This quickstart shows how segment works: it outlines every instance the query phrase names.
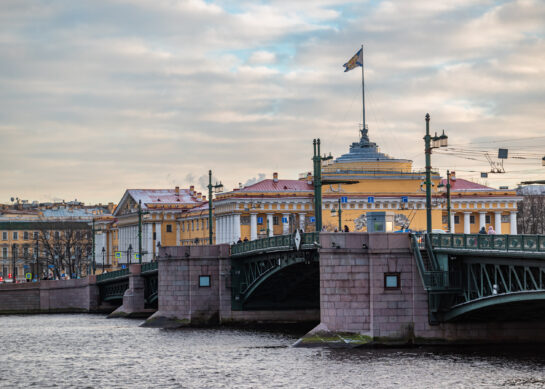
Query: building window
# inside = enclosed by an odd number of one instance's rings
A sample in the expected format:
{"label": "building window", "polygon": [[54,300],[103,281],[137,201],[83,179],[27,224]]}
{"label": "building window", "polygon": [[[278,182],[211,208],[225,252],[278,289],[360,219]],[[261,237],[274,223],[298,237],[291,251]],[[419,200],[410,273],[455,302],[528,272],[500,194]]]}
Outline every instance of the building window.
{"label": "building window", "polygon": [[39,232],[37,231],[36,230],[33,234],[33,236],[34,240],[38,240],[39,238]]}
{"label": "building window", "polygon": [[470,224],[475,224],[475,215],[470,215]]}
{"label": "building window", "polygon": [[250,216],[241,216],[240,219],[240,224],[243,225],[250,225]]}
{"label": "building window", "polygon": [[18,240],[18,233],[19,232],[15,231],[13,233],[13,240]]}
{"label": "building window", "polygon": [[199,287],[210,287],[211,285],[211,276],[209,275],[202,275],[200,276],[199,277]]}
{"label": "building window", "polygon": [[504,223],[508,223],[510,222],[509,217],[509,215],[501,215],[501,222]]}
{"label": "building window", "polygon": [[2,257],[3,259],[7,259],[8,257],[8,249],[7,247],[3,247],[2,250]]}
{"label": "building window", "polygon": [[[54,234],[54,238],[58,240],[59,238],[60,240],[60,233],[59,231],[55,231]],[[76,239],[79,239],[79,231],[77,231],[76,234]]]}
{"label": "building window", "polygon": [[489,215],[485,215],[485,224],[490,224],[491,222],[491,216]]}
{"label": "building window", "polygon": [[2,240],[7,241],[8,239],[8,232],[4,231],[2,233]]}
{"label": "building window", "polygon": [[182,222],[181,224],[182,228],[182,232],[185,232],[185,222]]}
{"label": "building window", "polygon": [[196,227],[197,232],[199,229],[199,220],[197,220],[195,221]]}
{"label": "building window", "polygon": [[29,251],[28,246],[24,246],[23,249],[23,256],[24,258],[28,258],[29,254]]}
{"label": "building window", "polygon": [[456,224],[460,224],[460,219],[459,215],[455,215],[454,218],[454,223]]}
{"label": "building window", "polygon": [[273,216],[273,225],[279,225],[279,221],[280,221],[278,216]]}
{"label": "building window", "polygon": [[172,231],[172,226],[171,224],[167,224],[166,227],[166,231],[167,233],[171,233]]}
{"label": "building window", "polygon": [[156,232],[153,232],[153,240],[156,241]]}
{"label": "building window", "polygon": [[191,230],[194,231],[195,230],[194,221],[193,219],[191,222]]}
{"label": "building window", "polygon": [[384,273],[384,286],[385,290],[396,290],[400,289],[400,273]]}

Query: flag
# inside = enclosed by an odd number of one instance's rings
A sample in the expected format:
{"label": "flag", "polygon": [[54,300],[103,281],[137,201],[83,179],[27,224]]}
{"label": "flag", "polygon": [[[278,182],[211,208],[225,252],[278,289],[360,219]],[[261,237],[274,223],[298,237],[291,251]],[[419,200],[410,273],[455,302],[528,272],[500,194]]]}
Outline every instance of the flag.
{"label": "flag", "polygon": [[345,68],[345,72],[347,72],[359,66],[363,66],[363,49],[361,48],[348,62],[343,65]]}

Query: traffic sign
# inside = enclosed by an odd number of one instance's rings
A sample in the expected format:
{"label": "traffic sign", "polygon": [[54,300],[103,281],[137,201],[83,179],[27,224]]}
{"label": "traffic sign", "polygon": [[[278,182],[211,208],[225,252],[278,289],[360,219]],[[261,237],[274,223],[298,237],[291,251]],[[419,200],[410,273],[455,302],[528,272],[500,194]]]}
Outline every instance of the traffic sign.
{"label": "traffic sign", "polygon": [[348,198],[346,196],[342,196],[341,199],[341,203],[346,203],[348,202]]}
{"label": "traffic sign", "polygon": [[30,273],[26,273],[25,276],[26,279],[32,279],[32,274]]}
{"label": "traffic sign", "polygon": [[117,259],[121,259],[121,252],[117,251],[119,252],[115,252],[115,258]]}
{"label": "traffic sign", "polygon": [[402,196],[401,198],[401,202],[404,203],[408,203],[408,196]]}
{"label": "traffic sign", "polygon": [[125,269],[126,267],[126,266],[124,263],[122,266],[122,269]]}
{"label": "traffic sign", "polygon": [[315,217],[311,217],[309,218],[310,222],[311,223],[315,223],[316,219]]}
{"label": "traffic sign", "polygon": [[263,217],[257,217],[257,224],[263,224]]}
{"label": "traffic sign", "polygon": [[367,200],[368,203],[374,203],[375,201],[375,200],[374,196],[369,196]]}
{"label": "traffic sign", "polygon": [[282,223],[288,223],[288,218],[286,217],[282,217]]}
{"label": "traffic sign", "polygon": [[138,261],[140,260],[140,254],[138,253],[134,253],[134,259]]}

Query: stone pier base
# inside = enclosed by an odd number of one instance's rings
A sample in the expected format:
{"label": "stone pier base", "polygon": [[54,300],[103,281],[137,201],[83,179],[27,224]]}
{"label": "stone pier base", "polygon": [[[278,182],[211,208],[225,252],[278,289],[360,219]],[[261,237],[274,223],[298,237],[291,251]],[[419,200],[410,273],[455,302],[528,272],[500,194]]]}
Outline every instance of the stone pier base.
{"label": "stone pier base", "polygon": [[141,277],[141,264],[131,264],[129,267],[129,287],[125,292],[123,296],[123,304],[108,316],[108,318],[120,317],[141,318],[147,318],[155,312],[155,309],[145,309],[145,297],[144,292],[145,282],[143,277]]}

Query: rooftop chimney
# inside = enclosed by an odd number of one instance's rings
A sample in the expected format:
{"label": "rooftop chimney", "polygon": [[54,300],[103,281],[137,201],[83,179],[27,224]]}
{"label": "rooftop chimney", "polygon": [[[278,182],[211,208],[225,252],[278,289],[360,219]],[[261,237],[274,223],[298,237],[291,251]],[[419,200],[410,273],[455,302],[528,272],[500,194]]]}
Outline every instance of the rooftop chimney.
{"label": "rooftop chimney", "polygon": [[176,186],[175,189],[175,194],[178,195],[180,194],[180,190],[179,186]]}
{"label": "rooftop chimney", "polygon": [[307,174],[307,184],[311,185],[313,182],[312,178],[312,174],[313,173],[309,172]]}
{"label": "rooftop chimney", "polygon": [[456,181],[456,176],[455,171],[451,171],[450,173],[450,177],[451,181]]}
{"label": "rooftop chimney", "polygon": [[273,174],[273,182],[277,183],[278,181],[278,174],[279,173],[275,172]]}
{"label": "rooftop chimney", "polygon": [[189,191],[190,191],[190,195],[194,195],[195,194],[194,189],[194,185],[191,185]]}

